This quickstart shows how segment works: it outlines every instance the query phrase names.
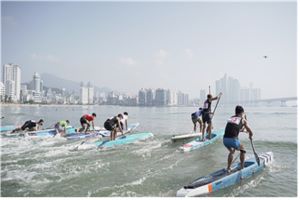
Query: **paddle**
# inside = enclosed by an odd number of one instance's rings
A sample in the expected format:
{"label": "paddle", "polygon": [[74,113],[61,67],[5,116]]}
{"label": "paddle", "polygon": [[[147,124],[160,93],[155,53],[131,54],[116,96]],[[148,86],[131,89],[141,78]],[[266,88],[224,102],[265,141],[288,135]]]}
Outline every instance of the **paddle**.
{"label": "paddle", "polygon": [[216,105],[212,114],[211,121],[213,117],[215,112],[220,100],[222,93],[221,94],[220,92],[219,97],[217,101]]}
{"label": "paddle", "polygon": [[260,160],[256,152],[255,151],[252,140],[252,138],[250,138],[250,140],[253,152],[254,153],[257,164],[260,165]]}
{"label": "paddle", "polygon": [[73,149],[70,151],[77,151],[80,145],[84,144],[86,141],[87,140],[83,141]]}
{"label": "paddle", "polygon": [[98,144],[97,149],[101,149],[104,144],[112,140],[107,140],[103,141],[99,146]]}
{"label": "paddle", "polygon": [[[81,143],[71,150],[72,151],[77,151],[79,147],[80,146],[89,140],[91,138],[88,138],[83,141]],[[77,130],[75,131],[79,134],[79,133],[83,133],[78,131],[78,133]]]}
{"label": "paddle", "polygon": [[72,151],[77,151],[80,146],[87,142],[92,140],[93,139],[99,140],[98,139],[100,138],[95,137],[97,138],[91,138],[89,137],[87,138],[79,144],[74,148],[73,147]]}

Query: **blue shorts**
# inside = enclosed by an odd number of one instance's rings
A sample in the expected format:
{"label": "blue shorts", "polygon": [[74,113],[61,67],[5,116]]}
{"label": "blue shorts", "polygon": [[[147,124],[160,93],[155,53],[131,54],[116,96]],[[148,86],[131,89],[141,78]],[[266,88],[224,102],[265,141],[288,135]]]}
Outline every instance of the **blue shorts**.
{"label": "blue shorts", "polygon": [[229,148],[233,148],[237,150],[241,149],[240,148],[240,143],[239,139],[235,138],[223,138],[223,143],[225,147]]}

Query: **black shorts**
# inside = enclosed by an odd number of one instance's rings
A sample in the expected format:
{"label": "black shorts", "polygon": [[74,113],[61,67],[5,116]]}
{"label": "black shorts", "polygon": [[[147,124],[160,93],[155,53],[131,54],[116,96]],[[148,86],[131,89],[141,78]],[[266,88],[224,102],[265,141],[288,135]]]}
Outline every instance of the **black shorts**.
{"label": "black shorts", "polygon": [[203,123],[206,123],[210,124],[211,122],[211,116],[209,112],[204,112],[202,116]]}
{"label": "black shorts", "polygon": [[83,124],[88,124],[89,125],[88,121],[84,118],[82,116],[80,119],[80,123]]}
{"label": "black shorts", "polygon": [[111,131],[116,128],[116,124],[113,124],[109,121],[111,120],[106,120],[104,124],[104,128],[107,130]]}

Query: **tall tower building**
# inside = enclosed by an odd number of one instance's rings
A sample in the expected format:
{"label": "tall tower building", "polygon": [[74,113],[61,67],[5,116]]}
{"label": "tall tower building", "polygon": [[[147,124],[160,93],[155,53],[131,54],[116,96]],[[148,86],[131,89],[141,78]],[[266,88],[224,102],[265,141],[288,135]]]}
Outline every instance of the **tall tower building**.
{"label": "tall tower building", "polygon": [[167,104],[167,94],[166,90],[162,89],[158,88],[160,89],[156,89],[155,92],[155,105],[160,106],[168,105]]}
{"label": "tall tower building", "polygon": [[[19,101],[20,99],[21,81],[21,70],[19,66],[14,64],[5,64],[3,65],[2,76],[2,80],[5,86],[5,88],[8,88],[9,90],[7,94],[7,96],[9,92],[10,97],[9,95],[8,97],[10,98],[14,101]],[[9,84],[9,86],[6,85]],[[13,88],[13,89],[11,88],[12,86]]]}
{"label": "tall tower building", "polygon": [[216,81],[216,94],[214,95],[218,95],[221,91],[223,93],[222,98],[222,102],[225,103],[235,103],[239,102],[240,98],[240,85],[239,80],[231,77],[227,77],[227,74],[225,74],[224,77]]}
{"label": "tall tower building", "polygon": [[81,81],[80,90],[80,103],[83,104],[88,104],[89,100],[88,102],[88,88],[84,86],[84,85]]}
{"label": "tall tower building", "polygon": [[227,86],[227,91],[229,99],[228,100],[229,103],[238,103],[240,100],[240,84],[238,80],[234,78],[230,77],[228,77]]}
{"label": "tall tower building", "polygon": [[153,104],[154,98],[153,90],[151,89],[146,89],[145,93],[146,91],[146,105],[149,106],[153,106],[154,102]]}
{"label": "tall tower building", "polygon": [[0,83],[0,101],[2,102],[4,100],[5,96],[5,87],[3,83],[1,81]]}
{"label": "tall tower building", "polygon": [[177,93],[177,101],[178,105],[184,105],[185,103],[185,97],[183,92],[179,91]]}
{"label": "tall tower building", "polygon": [[43,93],[44,89],[44,83],[42,79],[40,82],[40,92]]}
{"label": "tall tower building", "polygon": [[93,104],[94,102],[94,88],[90,83],[89,81],[87,86],[88,96],[88,104]]}
{"label": "tall tower building", "polygon": [[218,95],[221,91],[223,93],[222,98],[224,103],[228,103],[229,99],[228,98],[227,81],[227,74],[225,74],[224,77],[219,80],[216,81],[216,94],[214,95]]}
{"label": "tall tower building", "polygon": [[146,104],[146,92],[143,88],[139,90],[138,97],[138,104],[141,106],[145,106]]}
{"label": "tall tower building", "polygon": [[169,89],[166,91],[167,99],[167,105],[168,105],[172,106],[177,105],[177,93],[174,91]]}
{"label": "tall tower building", "polygon": [[36,71],[33,76],[33,87],[34,87],[33,89],[36,93],[40,93],[41,91],[41,80],[40,76]]}
{"label": "tall tower building", "polygon": [[9,98],[6,100],[12,101],[16,101],[15,88],[15,81],[11,80],[6,80],[5,85],[5,95]]}

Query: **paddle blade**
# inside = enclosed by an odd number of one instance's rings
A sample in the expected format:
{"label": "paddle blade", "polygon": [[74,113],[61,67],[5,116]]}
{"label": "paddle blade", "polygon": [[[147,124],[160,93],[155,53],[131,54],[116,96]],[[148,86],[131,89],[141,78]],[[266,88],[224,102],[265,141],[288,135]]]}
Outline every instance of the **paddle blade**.
{"label": "paddle blade", "polygon": [[254,153],[256,160],[256,161],[259,167],[260,165],[260,160],[256,152]]}
{"label": "paddle blade", "polygon": [[71,150],[73,151],[77,151],[79,147],[80,146],[86,142],[84,141],[83,141],[73,149]]}
{"label": "paddle blade", "polygon": [[260,160],[254,148],[253,142],[251,137],[250,139],[251,145],[253,152],[254,153],[257,164],[260,165]]}

